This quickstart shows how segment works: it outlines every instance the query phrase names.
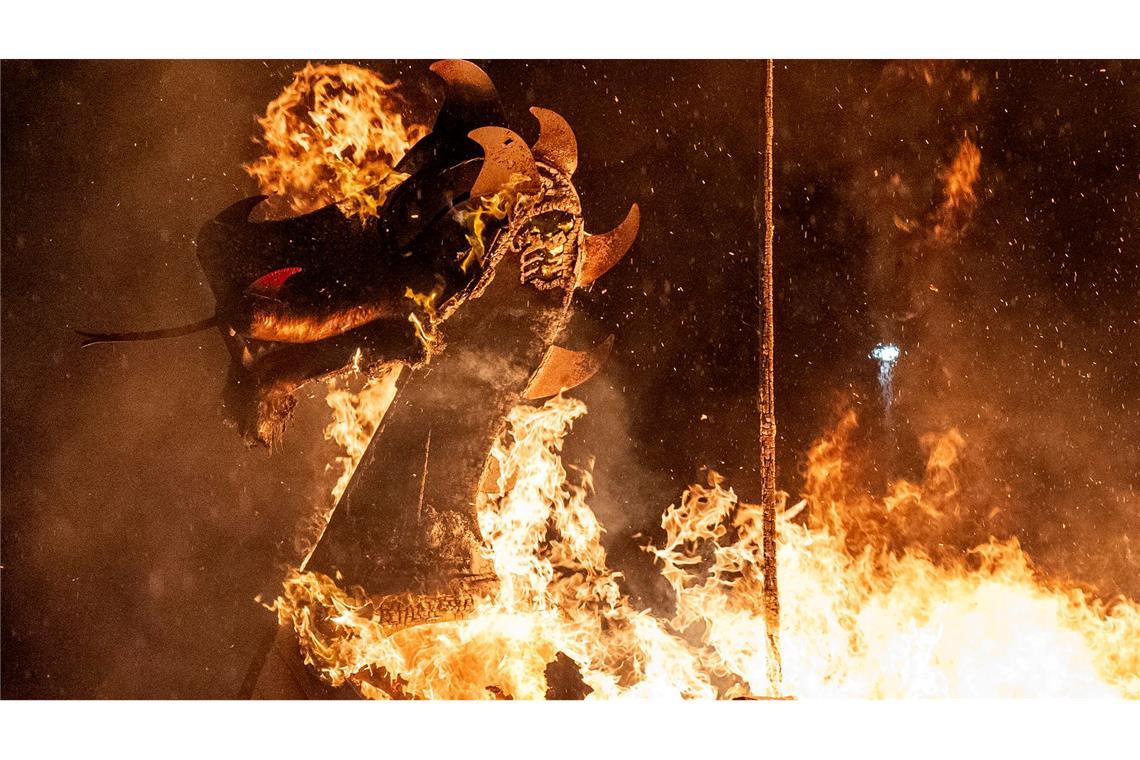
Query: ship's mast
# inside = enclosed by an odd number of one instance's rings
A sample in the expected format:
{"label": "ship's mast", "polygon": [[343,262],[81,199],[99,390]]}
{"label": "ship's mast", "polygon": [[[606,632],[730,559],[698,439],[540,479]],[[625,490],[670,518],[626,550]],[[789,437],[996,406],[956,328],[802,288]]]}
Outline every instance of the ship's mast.
{"label": "ship's mast", "polygon": [[773,246],[774,242],[773,155],[774,131],[773,106],[773,62],[770,58],[766,64],[766,86],[764,104],[765,146],[764,151],[763,192],[764,217],[762,262],[760,275],[761,321],[760,359],[761,363],[760,396],[763,554],[763,596],[769,681],[774,696],[782,695],[782,667],[779,644],[780,613],[777,577],[776,540],[776,463],[775,459],[776,429],[774,398],[774,319],[773,296]]}

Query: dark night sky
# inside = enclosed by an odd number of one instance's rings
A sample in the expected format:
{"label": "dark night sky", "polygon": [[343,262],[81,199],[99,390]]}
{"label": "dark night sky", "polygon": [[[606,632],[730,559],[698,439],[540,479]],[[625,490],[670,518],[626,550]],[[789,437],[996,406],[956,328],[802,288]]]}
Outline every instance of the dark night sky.
{"label": "dark night sky", "polygon": [[[880,476],[915,474],[919,435],[957,425],[967,440],[970,500],[988,508],[964,528],[963,541],[1013,531],[1045,569],[1140,597],[1140,366],[1140,66],[1133,64],[994,62],[921,66],[862,61],[777,64],[777,384],[782,488],[796,492],[799,457],[845,402],[860,411],[866,443],[881,455]],[[271,616],[252,599],[272,593],[293,550],[295,529],[329,489],[323,391],[314,387],[279,452],[249,451],[224,423],[219,403],[228,355],[214,332],[158,343],[79,349],[72,328],[138,329],[199,319],[213,308],[192,244],[201,223],[255,187],[239,166],[257,155],[254,120],[300,62],[4,62],[2,74],[3,697],[228,697],[234,695]],[[617,564],[645,604],[659,598],[634,533],[653,530],[657,517],[707,465],[722,471],[746,498],[756,493],[756,220],[762,69],[756,62],[481,62],[496,83],[515,129],[534,137],[527,106],[542,105],[564,113],[577,132],[581,159],[577,178],[590,230],[609,229],[636,199],[644,213],[637,246],[582,305],[598,334],[616,333],[618,349],[604,373],[577,393],[591,409],[566,448],[571,462],[597,456],[595,505]],[[923,217],[938,201],[937,172],[966,133],[982,148],[978,209],[959,239],[908,254],[889,220],[899,214]],[[903,344],[893,433],[883,426],[869,347],[888,336]],[[438,89],[424,62],[367,64],[401,80],[414,119],[431,121]],[[899,176],[905,193],[883,194],[885,177]]]}

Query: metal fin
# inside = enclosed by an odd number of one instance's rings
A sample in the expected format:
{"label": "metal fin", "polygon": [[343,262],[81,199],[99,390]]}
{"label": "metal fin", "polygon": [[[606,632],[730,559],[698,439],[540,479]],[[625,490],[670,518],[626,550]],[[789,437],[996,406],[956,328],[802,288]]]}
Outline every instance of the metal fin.
{"label": "metal fin", "polygon": [[258,278],[247,289],[247,293],[269,298],[274,298],[290,277],[303,271],[301,267],[280,268]]}
{"label": "metal fin", "polygon": [[599,370],[611,351],[615,338],[611,334],[602,344],[586,351],[574,351],[554,345],[550,346],[538,368],[532,376],[523,395],[527,400],[534,400],[552,396],[565,389],[572,389],[589,379]]}
{"label": "metal fin", "polygon": [[524,140],[511,130],[499,127],[481,127],[470,132],[468,136],[483,147],[484,153],[483,166],[470,191],[471,198],[493,195],[509,185],[516,174],[526,179],[514,186],[523,191],[538,189],[539,184],[539,174],[533,155]]}
{"label": "metal fin", "polygon": [[615,265],[628,251],[637,236],[640,220],[639,206],[634,203],[624,220],[614,229],[606,233],[596,235],[586,234],[584,241],[584,255],[576,287],[588,287]]}
{"label": "metal fin", "polygon": [[432,64],[429,69],[445,81],[446,89],[443,102],[432,132],[456,132],[463,134],[478,126],[502,122],[501,108],[498,94],[489,76],[477,65],[465,60],[441,60]]}
{"label": "metal fin", "polygon": [[240,225],[247,222],[252,211],[264,200],[269,196],[263,195],[256,195],[237,201],[218,214],[215,218],[216,222],[232,226]]}
{"label": "metal fin", "polygon": [[576,169],[578,161],[577,141],[571,127],[562,116],[551,110],[532,106],[530,110],[540,124],[540,135],[532,149],[535,155],[567,175],[572,175]]}

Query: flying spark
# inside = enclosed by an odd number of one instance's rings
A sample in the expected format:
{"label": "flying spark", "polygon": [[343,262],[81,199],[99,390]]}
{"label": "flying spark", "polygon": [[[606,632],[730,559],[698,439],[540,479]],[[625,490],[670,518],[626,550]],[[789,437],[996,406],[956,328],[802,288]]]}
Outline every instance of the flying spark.
{"label": "flying spark", "polygon": [[889,419],[893,397],[893,371],[901,353],[899,347],[893,343],[878,343],[868,355],[879,363],[879,382],[885,411]]}

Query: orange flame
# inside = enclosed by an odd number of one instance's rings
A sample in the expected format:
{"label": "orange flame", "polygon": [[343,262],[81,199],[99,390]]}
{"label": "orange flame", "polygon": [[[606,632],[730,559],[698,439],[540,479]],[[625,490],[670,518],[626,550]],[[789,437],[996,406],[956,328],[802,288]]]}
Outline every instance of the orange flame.
{"label": "orange flame", "polygon": [[[540,408],[518,407],[509,417],[509,435],[492,450],[499,472],[496,488],[479,499],[478,512],[484,552],[498,579],[498,587],[479,596],[467,617],[396,630],[382,625],[364,591],[343,591],[333,580],[315,573],[293,573],[274,608],[297,631],[306,660],[333,684],[354,683],[364,696],[440,698],[543,698],[549,690],[547,667],[560,653],[571,661],[589,698],[643,697],[724,698],[767,695],[759,507],[740,502],[714,473],[707,486],[692,486],[662,517],[662,546],[648,548],[675,594],[676,608],[669,620],[635,608],[621,588],[621,575],[608,568],[601,526],[587,504],[589,473],[573,483],[558,455],[572,422],[586,411],[580,402],[559,397]],[[847,439],[856,422],[850,415],[809,454],[805,498],[778,518],[784,689],[795,696],[911,697],[918,696],[1140,696],[1140,605],[1123,598],[1107,604],[1074,587],[1040,576],[1016,542],[992,540],[957,558],[935,560],[916,544],[893,550],[891,532],[904,522],[950,519],[959,496],[954,467],[964,441],[955,432],[928,440],[929,461],[921,483],[895,483],[882,498],[855,491],[848,476]]]}
{"label": "orange flame", "polygon": [[468,250],[460,255],[459,266],[464,273],[469,272],[473,263],[483,267],[486,255],[486,231],[489,220],[504,220],[520,197],[518,186],[527,178],[520,175],[513,175],[509,184],[493,195],[480,198],[467,209],[458,209],[455,217],[464,227]]}
{"label": "orange flame", "polygon": [[[379,367],[357,392],[350,390],[350,380],[359,380],[359,376],[328,380],[326,402],[331,409],[333,419],[324,429],[324,438],[335,442],[343,451],[327,469],[338,473],[325,507],[312,510],[301,519],[296,526],[292,549],[298,561],[309,556],[325,529],[333,507],[339,502],[369,443],[394,398],[401,367],[398,363],[393,363]],[[359,350],[354,358],[354,371],[360,373],[361,354]]]}
{"label": "orange flame", "polygon": [[[350,681],[365,697],[478,698],[543,698],[553,686],[547,667],[561,656],[572,664],[580,693],[595,698],[639,697],[724,698],[768,695],[759,508],[739,501],[714,473],[706,486],[694,486],[663,514],[661,547],[647,546],[676,597],[671,618],[636,608],[607,562],[601,525],[587,503],[590,475],[571,481],[560,459],[561,444],[585,406],[559,396],[540,408],[519,407],[510,414],[508,434],[492,450],[499,477],[476,504],[484,553],[498,580],[495,588],[476,592],[470,611],[403,629],[382,623],[371,597],[314,572],[292,572],[274,606],[282,623],[292,624],[307,663],[335,686]],[[929,459],[922,482],[895,481],[881,497],[854,487],[847,441],[857,422],[850,414],[809,452],[804,498],[778,519],[784,692],[797,696],[1140,696],[1140,604],[1122,598],[1108,603],[1038,573],[1015,540],[990,540],[963,556],[931,556],[928,538],[951,525],[962,511],[957,459],[966,443],[955,431],[925,439]],[[296,214],[337,202],[346,215],[364,219],[375,213],[388,190],[402,178],[391,169],[425,128],[405,124],[394,108],[394,85],[356,66],[308,66],[269,108],[261,122],[268,154],[247,167],[266,193],[282,197]],[[339,498],[395,392],[396,372],[390,371],[356,394],[332,388],[333,423],[325,432],[345,448],[332,498]],[[935,237],[956,229],[973,208],[981,154],[966,138],[942,178],[946,196],[935,217]],[[502,218],[501,199],[489,199],[465,219],[470,247],[463,264],[481,261],[485,220]],[[429,313],[436,298],[412,292],[411,299]]]}
{"label": "orange flame", "polygon": [[342,471],[332,489],[332,500],[335,504],[343,494],[373,435],[395,396],[397,382],[400,372],[400,365],[394,363],[387,366],[376,376],[369,380],[358,393],[354,393],[330,381],[326,401],[333,411],[333,421],[327,425],[324,431],[325,438],[336,442],[345,452],[335,460]]}
{"label": "orange flame", "polygon": [[974,185],[978,178],[981,159],[981,153],[977,146],[968,138],[963,138],[959,143],[957,151],[951,165],[941,173],[944,184],[944,207],[954,208],[976,201]]}
{"label": "orange flame", "polygon": [[283,203],[291,213],[304,214],[336,202],[345,214],[364,220],[375,214],[390,190],[406,177],[392,169],[409,148],[428,131],[423,125],[405,124],[395,91],[398,83],[387,83],[375,72],[347,64],[314,66],[308,63],[267,109],[259,123],[263,131],[262,142],[268,152],[245,167],[279,212]]}
{"label": "orange flame", "polygon": [[934,215],[932,233],[935,238],[942,238],[955,233],[960,230],[969,219],[977,202],[975,185],[980,175],[981,151],[973,141],[965,137],[960,140],[954,157],[949,166],[940,172],[939,176],[943,183],[943,200]]}

